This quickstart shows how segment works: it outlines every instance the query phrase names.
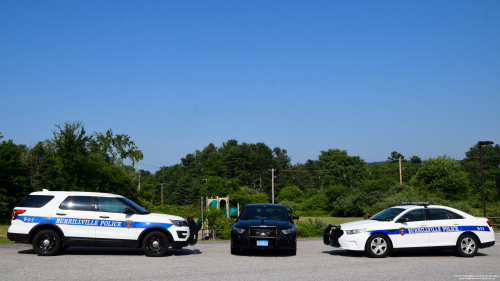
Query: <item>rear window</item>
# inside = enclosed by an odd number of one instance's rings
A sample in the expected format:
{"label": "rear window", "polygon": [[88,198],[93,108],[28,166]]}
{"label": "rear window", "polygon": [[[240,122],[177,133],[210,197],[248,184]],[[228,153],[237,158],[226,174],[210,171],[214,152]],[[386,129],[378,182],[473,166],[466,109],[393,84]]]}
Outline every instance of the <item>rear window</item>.
{"label": "rear window", "polygon": [[16,207],[25,207],[36,208],[40,208],[44,206],[54,198],[54,196],[48,195],[29,195],[23,199]]}

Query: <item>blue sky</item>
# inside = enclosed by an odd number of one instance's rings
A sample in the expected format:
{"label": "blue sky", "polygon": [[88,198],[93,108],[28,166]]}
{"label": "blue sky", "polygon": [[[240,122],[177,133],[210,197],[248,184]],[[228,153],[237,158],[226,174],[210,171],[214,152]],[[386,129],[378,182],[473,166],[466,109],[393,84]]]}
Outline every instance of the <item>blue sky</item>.
{"label": "blue sky", "polygon": [[[424,159],[446,154],[458,159],[479,140],[490,140],[500,144],[500,1],[1,1],[0,10],[0,130],[6,139],[25,144],[51,138],[54,124],[82,120],[88,132],[109,130],[130,135],[144,153],[143,163],[153,166],[173,165],[186,155],[213,143],[218,146],[230,139],[248,143],[263,142],[270,146],[287,149],[293,163],[316,159],[320,151],[336,147],[371,162],[385,160],[394,149],[407,157],[417,155]],[[153,171],[157,168],[141,167]]]}

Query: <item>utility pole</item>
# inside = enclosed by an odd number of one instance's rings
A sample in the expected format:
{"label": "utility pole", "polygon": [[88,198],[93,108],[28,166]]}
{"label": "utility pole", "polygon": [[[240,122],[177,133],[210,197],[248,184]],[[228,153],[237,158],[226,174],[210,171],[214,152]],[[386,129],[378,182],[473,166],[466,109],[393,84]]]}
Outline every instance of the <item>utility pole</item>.
{"label": "utility pole", "polygon": [[161,183],[161,204],[163,207],[163,192],[164,186],[163,188],[164,184],[165,183]]}
{"label": "utility pole", "polygon": [[399,157],[399,159],[392,159],[395,160],[399,160],[399,167],[400,181],[401,186],[402,184],[402,173],[401,164],[402,158],[404,161],[404,158]]}
{"label": "utility pole", "polygon": [[271,168],[272,176],[272,204],[274,204],[274,171],[276,170],[272,169]]}

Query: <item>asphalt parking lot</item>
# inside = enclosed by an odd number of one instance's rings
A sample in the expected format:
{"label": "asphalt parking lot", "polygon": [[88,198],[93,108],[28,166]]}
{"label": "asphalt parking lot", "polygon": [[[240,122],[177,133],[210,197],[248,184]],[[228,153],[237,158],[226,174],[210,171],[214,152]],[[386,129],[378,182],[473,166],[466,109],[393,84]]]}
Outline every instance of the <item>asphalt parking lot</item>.
{"label": "asphalt parking lot", "polygon": [[[134,280],[157,280],[161,279],[188,280],[289,280],[293,279],[314,280],[337,280],[341,279],[358,280],[500,280],[500,244],[484,249],[480,249],[477,256],[473,258],[461,258],[455,255],[453,251],[443,251],[439,253],[431,253],[427,251],[403,252],[394,253],[385,259],[373,259],[359,253],[352,253],[324,245],[321,239],[299,239],[297,256],[288,256],[280,252],[268,251],[251,251],[235,257],[229,253],[229,242],[200,242],[196,245],[180,250],[169,249],[167,256],[159,258],[146,257],[141,249],[71,247],[57,256],[49,257],[36,256],[30,245],[0,245],[0,273],[3,280],[117,280],[121,279]],[[499,241],[500,235],[496,233],[496,241]]]}

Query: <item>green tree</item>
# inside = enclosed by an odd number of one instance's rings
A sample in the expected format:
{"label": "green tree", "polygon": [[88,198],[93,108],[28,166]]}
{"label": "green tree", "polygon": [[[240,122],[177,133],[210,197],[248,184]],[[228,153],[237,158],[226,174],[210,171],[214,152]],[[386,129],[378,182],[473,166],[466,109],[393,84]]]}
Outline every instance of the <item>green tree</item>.
{"label": "green tree", "polygon": [[28,192],[29,188],[28,180],[24,173],[24,170],[20,160],[20,152],[15,144],[10,140],[8,141],[2,141],[0,144],[0,212],[2,220],[8,219],[11,211],[24,197],[24,192]]}
{"label": "green tree", "polygon": [[466,199],[469,195],[469,179],[468,175],[458,161],[448,156],[444,155],[436,158],[430,158],[422,162],[422,163],[417,173],[411,179],[410,183],[426,194],[433,194],[437,196],[451,200],[461,200]]}
{"label": "green tree", "polygon": [[325,151],[321,151],[319,158],[319,165],[318,170],[330,170],[318,173],[321,186],[325,188],[334,185],[343,185],[349,187],[354,187],[361,180],[365,177],[366,170],[365,169],[365,161],[358,156],[349,156],[346,150],[332,149]]}
{"label": "green tree", "polygon": [[[400,158],[404,160],[401,160],[403,161],[407,161],[405,160],[404,159],[404,156],[402,154],[396,151],[392,151],[390,156],[389,156],[387,161],[396,161],[395,159],[399,159]],[[398,161],[400,160],[396,160]]]}
{"label": "green tree", "polygon": [[414,157],[413,155],[410,159],[411,163],[418,164],[420,164],[422,161],[420,157],[414,155]]}
{"label": "green tree", "polygon": [[252,195],[252,203],[269,203],[269,196],[267,194],[263,193],[257,193]]}
{"label": "green tree", "polygon": [[303,193],[297,186],[288,186],[280,190],[279,196],[277,198],[278,202],[287,201],[291,201],[299,203],[302,202],[304,194]]}
{"label": "green tree", "polygon": [[201,185],[201,194],[203,197],[207,196],[211,196],[213,197],[218,196],[222,197],[239,191],[240,189],[238,182],[238,180],[233,179],[229,179],[216,176],[208,178],[208,183]]}

